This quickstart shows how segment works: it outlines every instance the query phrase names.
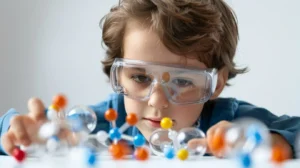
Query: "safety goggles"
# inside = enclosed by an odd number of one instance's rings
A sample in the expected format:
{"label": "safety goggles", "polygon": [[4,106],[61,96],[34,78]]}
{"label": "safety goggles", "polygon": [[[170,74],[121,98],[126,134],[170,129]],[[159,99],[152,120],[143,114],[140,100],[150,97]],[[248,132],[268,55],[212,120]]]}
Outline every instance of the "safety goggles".
{"label": "safety goggles", "polygon": [[181,105],[203,103],[207,101],[215,91],[217,80],[217,70],[213,68],[211,69],[198,69],[185,67],[176,65],[164,64],[135,60],[116,58],[111,68],[110,78],[112,87],[115,92],[126,96],[133,99],[144,101],[149,99],[155,88],[161,86],[164,93],[170,102]]}

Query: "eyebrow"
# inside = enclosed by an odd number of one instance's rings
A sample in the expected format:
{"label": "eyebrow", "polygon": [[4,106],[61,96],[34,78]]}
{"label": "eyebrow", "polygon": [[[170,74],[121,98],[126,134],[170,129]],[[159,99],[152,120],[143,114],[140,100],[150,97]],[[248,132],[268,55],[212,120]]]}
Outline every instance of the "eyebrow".
{"label": "eyebrow", "polygon": [[146,72],[145,68],[134,67],[130,67],[130,70],[132,70],[145,73]]}

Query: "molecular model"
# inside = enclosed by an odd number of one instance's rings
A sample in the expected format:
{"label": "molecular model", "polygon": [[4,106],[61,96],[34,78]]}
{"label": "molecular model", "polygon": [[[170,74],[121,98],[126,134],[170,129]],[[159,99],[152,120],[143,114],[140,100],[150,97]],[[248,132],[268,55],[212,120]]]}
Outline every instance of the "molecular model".
{"label": "molecular model", "polygon": [[262,160],[265,161],[271,161],[276,164],[284,162],[288,158],[286,148],[282,146],[277,145],[272,147],[271,144],[270,134],[269,131],[265,125],[257,120],[250,118],[245,118],[235,121],[232,126],[223,133],[216,134],[213,138],[211,144],[211,150],[217,152],[221,152],[225,153],[225,157],[237,159],[240,164],[243,168],[248,168],[252,166],[253,162]]}
{"label": "molecular model", "polygon": [[[67,104],[67,100],[65,96],[61,94],[57,95],[53,99],[52,105],[46,110],[46,116],[48,120],[40,129],[39,132],[39,137],[47,142],[43,149],[46,150],[50,151],[54,151],[54,149],[58,148],[59,143],[59,139],[58,134],[60,130],[60,126],[61,122],[60,122],[64,117],[64,108],[65,108]],[[29,153],[34,152],[36,152],[37,149],[41,149],[39,145],[34,144],[29,147],[20,146],[20,148],[16,147],[13,151],[13,157],[20,163],[21,163],[25,160]]]}
{"label": "molecular model", "polygon": [[[138,121],[138,117],[133,113],[127,115],[126,119],[126,123],[119,128],[116,127],[116,120],[118,115],[116,111],[112,109],[108,109],[105,113],[105,119],[111,123],[112,127],[108,134],[104,131],[100,131],[94,135],[89,135],[96,127],[97,121],[97,117],[94,111],[85,106],[76,106],[66,112],[65,108],[67,104],[67,100],[65,96],[61,94],[54,96],[51,106],[45,112],[48,120],[40,128],[38,134],[39,137],[43,143],[39,144],[33,144],[28,147],[21,146],[20,148],[15,148],[13,152],[13,156],[17,162],[22,163],[31,152],[36,153],[32,156],[44,156],[42,155],[54,156],[58,155],[69,156],[72,161],[80,161],[81,166],[84,164],[90,167],[95,166],[97,161],[96,152],[97,151],[96,147],[90,144],[88,140],[94,139],[103,144],[109,138],[112,142],[109,148],[109,152],[114,159],[122,159],[129,155],[131,151],[129,143],[133,144],[135,148],[133,155],[136,160],[147,160],[149,157],[149,151],[145,146],[145,140],[143,136],[139,134],[133,137],[123,134],[124,131],[131,126],[134,126]],[[126,140],[128,142],[120,141],[122,140]]]}
{"label": "molecular model", "polygon": [[[117,160],[131,158],[142,161],[148,160],[150,156],[150,151],[155,155],[170,159],[178,158],[179,160],[196,159],[203,156],[207,149],[205,134],[200,129],[192,127],[184,128],[178,131],[173,130],[173,121],[169,118],[163,118],[160,123],[161,127],[152,133],[149,139],[150,150],[146,146],[146,139],[140,134],[133,136],[123,134],[128,128],[137,124],[139,120],[138,116],[134,113],[127,114],[125,123],[118,128],[116,124],[118,113],[113,109],[109,109],[105,112],[104,117],[111,125],[111,129],[107,132],[103,131],[99,131],[95,134],[89,134],[96,128],[97,122],[97,117],[94,111],[85,106],[76,106],[67,111],[65,109],[67,105],[67,100],[64,95],[60,94],[54,97],[51,105],[45,111],[47,120],[40,128],[38,132],[38,136],[41,140],[41,144],[33,144],[28,147],[21,146],[17,147],[13,150],[13,156],[20,165],[25,161],[26,157],[30,156],[32,151],[36,156],[40,157],[45,155],[50,156],[69,156],[72,162],[78,162],[85,167],[93,167],[97,165],[97,147],[90,144],[89,140],[93,139],[106,146],[108,140],[110,143],[108,150],[112,158]],[[225,153],[225,157],[237,160],[243,168],[248,168],[252,166],[254,162],[261,160],[270,161],[277,164],[282,163],[288,159],[288,153],[286,147],[280,145],[272,146],[270,134],[268,128],[262,123],[254,119],[244,118],[235,121],[224,133],[216,134],[212,139],[210,146],[212,151]],[[296,146],[297,151],[300,152],[300,134]],[[196,139],[198,143],[194,143]]]}
{"label": "molecular model", "polygon": [[169,118],[163,118],[160,124],[162,128],[155,131],[150,137],[149,143],[150,145],[151,150],[155,155],[164,157],[168,159],[173,159],[176,155],[179,160],[185,160],[189,158],[196,158],[205,154],[206,150],[206,143],[201,144],[197,143],[196,145],[189,145],[191,140],[196,139],[201,139],[205,138],[205,134],[200,130],[197,128],[193,128],[193,127],[181,129],[180,131],[176,132],[177,131],[171,129],[173,126],[173,121]]}
{"label": "molecular model", "polygon": [[83,149],[84,153],[80,154],[82,155],[81,159],[85,159],[86,164],[91,166],[95,165],[96,161],[96,157],[95,150],[85,144],[88,134],[93,131],[96,126],[97,120],[96,114],[92,110],[85,106],[75,106],[65,114],[65,108],[67,105],[67,100],[65,96],[61,94],[57,94],[59,95],[54,96],[52,103],[45,111],[46,116],[47,120],[40,128],[38,132],[38,136],[41,142],[40,144],[33,144],[28,147],[20,146],[20,148],[15,148],[13,152],[13,156],[18,163],[22,164],[28,155],[29,157],[32,153],[36,157],[42,157],[46,155],[52,156],[59,155],[65,155],[70,154],[74,147],[79,147]]}
{"label": "molecular model", "polygon": [[119,128],[116,127],[117,112],[113,109],[110,109],[105,112],[105,119],[110,122],[111,122],[112,127],[109,132],[108,134],[104,131],[99,131],[97,134],[97,138],[100,143],[104,144],[108,137],[112,142],[112,143],[109,147],[109,151],[114,159],[121,159],[125,158],[126,155],[130,154],[130,148],[128,144],[127,143],[123,143],[120,141],[121,139],[126,140],[133,143],[134,147],[136,148],[134,152],[134,158],[138,160],[147,160],[149,157],[149,151],[145,145],[145,141],[144,137],[140,134],[138,134],[134,137],[123,134],[123,132],[131,126],[133,126],[138,122],[138,118],[136,114],[132,113],[128,114],[126,117],[126,123],[125,123]]}

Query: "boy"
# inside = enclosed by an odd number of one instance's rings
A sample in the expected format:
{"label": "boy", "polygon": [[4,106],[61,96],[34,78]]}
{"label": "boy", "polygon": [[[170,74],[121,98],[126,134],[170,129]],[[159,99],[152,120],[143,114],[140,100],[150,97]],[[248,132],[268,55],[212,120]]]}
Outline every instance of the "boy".
{"label": "boy", "polygon": [[[104,18],[103,31],[103,40],[107,48],[107,56],[103,62],[105,73],[109,76],[113,89],[117,94],[112,94],[106,101],[91,107],[96,113],[98,118],[98,123],[94,133],[100,130],[109,130],[109,123],[104,120],[104,112],[109,108],[115,109],[118,113],[117,125],[120,126],[125,120],[126,113],[134,112],[142,119],[135,128],[129,129],[127,133],[134,135],[140,131],[148,141],[153,131],[159,127],[160,120],[164,117],[172,118],[176,130],[187,127],[196,127],[204,131],[207,136],[206,141],[210,142],[213,137],[225,131],[234,119],[247,116],[257,118],[267,125],[270,130],[273,145],[279,144],[286,145],[291,158],[293,154],[293,147],[296,133],[300,126],[300,118],[284,116],[277,117],[265,109],[256,107],[248,103],[231,98],[218,98],[228,80],[233,78],[238,74],[244,73],[247,69],[237,69],[233,61],[238,41],[238,29],[234,14],[228,5],[222,0],[123,0],[119,5],[113,8]],[[43,103],[38,99],[34,98],[29,101],[29,115],[19,115],[12,109],[3,116],[0,121],[2,142],[0,148],[0,152],[12,154],[14,147],[21,144],[25,146],[37,141],[36,134],[40,124],[46,121]],[[208,153],[222,158],[224,154],[213,150],[208,142]]]}

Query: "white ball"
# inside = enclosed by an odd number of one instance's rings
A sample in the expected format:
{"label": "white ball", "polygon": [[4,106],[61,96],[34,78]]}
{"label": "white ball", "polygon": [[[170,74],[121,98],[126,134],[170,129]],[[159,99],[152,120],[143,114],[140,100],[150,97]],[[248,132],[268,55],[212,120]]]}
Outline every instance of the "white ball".
{"label": "white ball", "polygon": [[232,127],[234,128],[230,128],[225,135],[225,139],[227,143],[232,144],[236,143],[239,139],[241,135],[242,130],[238,127]]}
{"label": "white ball", "polygon": [[58,140],[54,138],[51,138],[47,140],[46,146],[48,151],[50,152],[54,152],[58,149],[59,145],[59,141]]}
{"label": "white ball", "polygon": [[58,120],[59,119],[58,112],[53,109],[48,109],[47,114],[47,119],[51,121]]}
{"label": "white ball", "polygon": [[56,123],[52,122],[48,122],[48,123],[43,124],[40,129],[39,132],[39,136],[44,139],[46,139],[50,138],[50,137],[55,135],[58,134],[58,133],[60,129],[59,125]]}
{"label": "white ball", "polygon": [[105,142],[107,140],[108,136],[108,134],[104,131],[101,131],[97,132],[97,133],[96,137],[97,135],[97,140],[101,142]]}

